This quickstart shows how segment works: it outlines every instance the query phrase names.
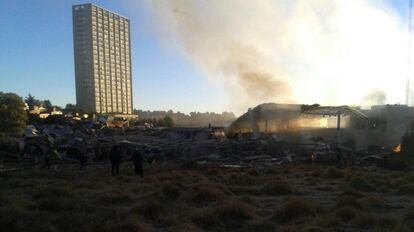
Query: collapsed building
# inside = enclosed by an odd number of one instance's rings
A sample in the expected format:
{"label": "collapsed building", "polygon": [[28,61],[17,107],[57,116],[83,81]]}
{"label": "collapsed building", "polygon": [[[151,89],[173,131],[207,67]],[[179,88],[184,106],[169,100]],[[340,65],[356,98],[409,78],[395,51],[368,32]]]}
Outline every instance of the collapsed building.
{"label": "collapsed building", "polygon": [[[192,161],[205,165],[218,165],[226,167],[254,167],[268,168],[275,164],[280,165],[284,163],[303,162],[337,163],[337,165],[364,165],[381,162],[389,157],[403,157],[392,155],[402,148],[401,155],[412,151],[414,146],[404,148],[406,143],[414,144],[414,136],[406,136],[402,146],[397,146],[405,134],[411,131],[414,120],[414,108],[401,105],[372,106],[369,110],[346,106],[331,106],[265,103],[250,109],[228,128],[221,127],[189,128],[150,128],[134,127],[122,128],[105,126],[105,122],[67,120],[64,124],[40,124],[26,128],[24,139],[8,140],[0,140],[0,159],[12,164],[18,161],[36,161],[52,149],[56,149],[53,162],[60,164],[81,162],[81,153],[86,155],[89,165],[105,165],[112,147],[118,145],[127,148],[140,149],[149,162]],[[338,164],[338,152],[344,156]],[[125,153],[124,159],[131,158]]]}
{"label": "collapsed building", "polygon": [[397,150],[400,149],[401,138],[406,134],[411,134],[414,123],[414,107],[410,107],[406,105],[377,105],[370,108],[372,109],[360,110],[363,113],[368,116],[368,121],[364,122],[356,118],[351,118],[350,123],[350,130],[356,143],[356,148],[369,150],[388,149],[392,148]]}
{"label": "collapsed building", "polygon": [[265,135],[271,135],[275,140],[301,144],[319,142],[330,143],[356,151],[374,151],[391,149],[397,149],[403,135],[411,131],[414,124],[414,107],[409,107],[405,105],[390,105],[372,106],[371,109],[360,109],[359,107],[339,106],[324,106],[316,105],[286,104],[266,103],[250,109],[236,120],[228,129],[227,133],[229,137],[240,136],[250,134],[254,137],[259,137]]}

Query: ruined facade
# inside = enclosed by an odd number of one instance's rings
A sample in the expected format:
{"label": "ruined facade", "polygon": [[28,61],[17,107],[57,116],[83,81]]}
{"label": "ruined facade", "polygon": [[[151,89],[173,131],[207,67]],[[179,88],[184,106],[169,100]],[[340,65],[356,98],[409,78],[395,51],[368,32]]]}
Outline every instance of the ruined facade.
{"label": "ruined facade", "polygon": [[362,110],[357,107],[340,106],[334,107],[314,105],[286,104],[265,103],[257,106],[247,112],[236,120],[228,129],[228,136],[251,133],[255,136],[266,134],[270,134],[275,136],[282,140],[297,143],[308,143],[316,140],[315,138],[335,143],[353,150],[362,151],[391,149],[400,143],[404,134],[412,131],[414,123],[414,107],[410,107],[403,105],[390,105],[372,106],[371,109]]}
{"label": "ruined facade", "polygon": [[414,107],[409,107],[405,105],[377,105],[370,108],[372,109],[362,110],[360,111],[368,116],[368,121],[365,122],[355,118],[351,118],[349,130],[353,134],[356,147],[360,149],[375,149],[388,148],[399,144],[403,135],[412,131],[414,122]]}

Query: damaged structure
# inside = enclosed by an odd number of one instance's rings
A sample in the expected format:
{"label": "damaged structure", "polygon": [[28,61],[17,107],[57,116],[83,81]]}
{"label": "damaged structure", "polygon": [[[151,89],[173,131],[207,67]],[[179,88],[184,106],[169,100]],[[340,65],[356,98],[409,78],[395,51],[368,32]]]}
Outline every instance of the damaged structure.
{"label": "damaged structure", "polygon": [[365,152],[383,150],[391,150],[399,144],[403,135],[410,132],[414,124],[414,108],[403,105],[390,105],[372,106],[371,109],[360,109],[359,107],[341,106],[324,106],[316,105],[286,104],[266,103],[257,106],[249,110],[235,121],[228,129],[228,136],[233,137],[251,133],[253,137],[259,137],[263,135],[272,135],[276,140],[294,143],[309,143],[317,141],[329,142],[354,151],[363,151]]}
{"label": "damaged structure", "polygon": [[[145,127],[133,124],[120,127],[109,125],[107,120],[95,119],[76,120],[67,118],[62,123],[38,124],[26,128],[24,138],[0,140],[0,161],[5,161],[7,171],[11,167],[20,168],[17,163],[27,163],[40,161],[52,150],[56,151],[51,157],[51,164],[68,165],[81,162],[84,157],[87,165],[100,165],[105,166],[108,162],[109,152],[114,145],[141,151],[145,160],[149,162],[174,162],[204,165],[216,165],[228,168],[236,168],[256,167],[261,170],[267,170],[273,165],[281,165],[285,163],[296,163],[313,162],[342,165],[367,165],[384,163],[389,157],[400,157],[414,150],[414,136],[410,133],[414,122],[414,108],[401,105],[374,106],[368,110],[346,106],[331,106],[265,103],[249,110],[235,121],[228,128],[211,126],[187,128]],[[125,152],[124,160],[128,160],[130,156]],[[395,156],[394,153],[401,153],[401,156]]]}

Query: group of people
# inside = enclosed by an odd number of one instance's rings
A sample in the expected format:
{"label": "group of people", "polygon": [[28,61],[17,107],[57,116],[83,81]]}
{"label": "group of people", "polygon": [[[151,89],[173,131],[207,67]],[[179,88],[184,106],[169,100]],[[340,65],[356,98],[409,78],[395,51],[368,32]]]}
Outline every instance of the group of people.
{"label": "group of people", "polygon": [[[111,172],[112,176],[118,175],[119,173],[119,167],[121,163],[123,155],[124,150],[121,146],[117,145],[116,145],[112,147],[112,148],[109,155],[109,159],[111,163]],[[143,158],[141,153],[139,149],[128,148],[127,150],[127,154],[131,155],[131,159],[134,165],[134,169],[135,175],[140,175],[141,179],[143,176]]]}
{"label": "group of people", "polygon": [[[114,145],[111,149],[109,154],[109,158],[111,165],[111,172],[112,176],[119,175],[119,168],[122,161],[124,152],[129,156],[131,156],[131,159],[134,165],[134,170],[135,174],[140,176],[142,179],[143,175],[143,158],[140,150],[136,148],[131,147],[127,147],[120,145]],[[80,165],[81,169],[85,168],[88,161],[86,149],[86,145],[84,150],[77,147],[72,147],[67,150],[67,152],[70,156],[75,158],[79,160]],[[56,150],[51,146],[43,155],[44,159],[43,168],[50,169],[50,160],[51,156],[56,155]]]}

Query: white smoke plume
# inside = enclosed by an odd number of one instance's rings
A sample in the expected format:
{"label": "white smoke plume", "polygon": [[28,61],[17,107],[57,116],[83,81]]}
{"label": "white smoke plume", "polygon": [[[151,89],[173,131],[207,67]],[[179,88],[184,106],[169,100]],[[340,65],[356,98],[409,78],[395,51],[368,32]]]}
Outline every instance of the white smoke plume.
{"label": "white smoke plume", "polygon": [[236,112],[263,102],[317,103],[327,105],[353,104],[359,105],[366,95],[372,91],[383,91],[387,96],[387,103],[400,103],[404,102],[405,82],[407,75],[407,54],[408,45],[407,26],[401,18],[381,1],[359,0],[178,0],[160,1],[147,2],[155,15],[159,20],[160,27],[167,37],[166,42],[177,45],[194,65],[207,74],[211,79],[224,85],[229,98],[228,102]]}
{"label": "white smoke plume", "polygon": [[368,108],[373,105],[384,105],[386,102],[386,94],[384,91],[378,90],[372,90],[371,92],[366,95],[363,99],[363,101],[360,105]]}

